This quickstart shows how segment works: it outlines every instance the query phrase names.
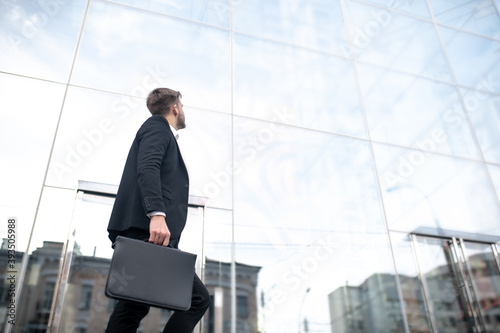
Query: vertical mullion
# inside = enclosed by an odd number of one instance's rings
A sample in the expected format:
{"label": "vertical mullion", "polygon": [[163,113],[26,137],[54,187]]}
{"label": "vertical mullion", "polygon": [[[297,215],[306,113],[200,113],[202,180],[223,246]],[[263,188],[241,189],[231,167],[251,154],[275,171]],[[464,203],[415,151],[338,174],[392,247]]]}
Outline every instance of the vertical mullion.
{"label": "vertical mullion", "polygon": [[461,251],[463,257],[464,263],[465,268],[467,271],[466,277],[468,277],[468,279],[464,281],[472,290],[472,295],[473,299],[471,299],[471,307],[477,309],[477,313],[473,312],[478,316],[477,318],[477,322],[480,326],[481,331],[484,332],[486,331],[483,319],[484,317],[482,310],[478,302],[478,296],[477,289],[471,274],[473,272],[470,268],[469,261],[468,263],[465,247],[465,243],[461,237],[459,240],[459,247]]}
{"label": "vertical mullion", "polygon": [[413,252],[414,259],[416,263],[417,267],[418,276],[422,286],[422,291],[424,298],[424,303],[431,330],[431,333],[437,332],[437,328],[435,320],[433,313],[432,305],[430,301],[427,283],[422,274],[420,262],[418,257],[417,246],[417,236],[413,234],[410,235],[411,242],[410,242]]}

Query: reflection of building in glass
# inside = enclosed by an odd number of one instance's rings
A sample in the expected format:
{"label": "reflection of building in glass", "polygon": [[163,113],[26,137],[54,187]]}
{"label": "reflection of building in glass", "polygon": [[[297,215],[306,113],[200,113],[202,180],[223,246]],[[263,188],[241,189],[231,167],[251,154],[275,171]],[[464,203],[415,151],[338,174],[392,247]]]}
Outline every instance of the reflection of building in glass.
{"label": "reflection of building in glass", "polygon": [[[212,303],[208,314],[204,317],[208,317],[208,322],[205,327],[205,332],[212,333],[228,333],[232,330],[230,329],[231,307],[231,292],[230,288],[231,280],[231,264],[212,260],[207,260],[205,267],[205,283],[212,297]],[[256,288],[258,281],[258,274],[260,267],[236,263],[236,306],[237,332],[246,333],[258,333],[257,310],[257,301]]]}
{"label": "reflection of building in glass", "polygon": [[340,287],[328,295],[330,311],[332,333],[339,333],[392,332],[404,332],[401,325],[402,318],[399,304],[399,300],[395,287],[394,289],[395,281],[394,276],[389,274],[374,274],[367,279],[359,286],[346,286]]}
{"label": "reflection of building in glass", "polygon": [[[110,263],[110,259],[80,255],[77,247],[75,247],[61,315],[59,332],[103,332],[116,301],[105,296],[104,291]],[[37,248],[29,258],[25,287],[22,292],[19,303],[24,305],[17,314],[16,324],[13,328],[13,332],[33,333],[46,331],[49,319],[59,269],[63,243],[45,241],[42,248]],[[211,333],[223,333],[230,332],[231,292],[230,288],[231,264],[212,260],[207,260],[205,268],[205,282],[214,302],[205,317],[204,332]],[[257,333],[257,304],[256,289],[260,267],[236,264],[236,279],[238,332]],[[167,309],[152,309],[139,328],[139,333],[155,333],[166,324],[172,312]],[[2,283],[0,291],[0,304],[4,310],[9,300],[7,283]],[[7,274],[3,265],[0,276],[4,277]],[[21,262],[23,254],[18,252],[17,262]],[[7,251],[2,249],[2,256]],[[7,317],[3,315],[2,320]]]}
{"label": "reflection of building in glass", "polygon": [[[403,332],[401,312],[399,297],[396,292],[394,275],[388,274],[374,274],[367,279],[359,286],[344,286],[338,288],[328,295],[332,333]],[[455,301],[460,297],[460,292],[450,278],[450,267],[445,265],[436,267],[425,274],[428,290],[437,291],[430,295],[433,316],[441,332],[453,333],[464,329],[466,319],[457,315],[462,309],[463,303]],[[500,291],[500,276],[497,272],[496,263],[493,257],[482,254],[476,254],[468,258],[476,289],[478,299],[486,327],[492,329],[500,323],[500,308],[496,296]],[[412,333],[422,333],[429,332],[428,319],[424,314],[426,310],[421,288],[421,283],[418,277],[398,275],[403,296],[408,325]]]}

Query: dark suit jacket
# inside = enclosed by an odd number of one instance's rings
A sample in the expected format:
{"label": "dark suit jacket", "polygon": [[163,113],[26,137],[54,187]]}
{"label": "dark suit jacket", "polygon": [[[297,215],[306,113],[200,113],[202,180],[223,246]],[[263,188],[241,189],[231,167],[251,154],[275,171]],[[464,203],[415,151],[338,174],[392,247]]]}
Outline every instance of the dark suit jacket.
{"label": "dark suit jacket", "polygon": [[166,222],[171,234],[171,239],[179,238],[186,222],[188,205],[189,181],[188,174],[175,138],[165,117],[156,114],[147,119],[138,131],[129,152],[111,215],[108,227],[109,237],[113,243],[117,235],[123,235],[128,228],[136,228],[148,231],[150,219],[147,214],[156,211],[160,211],[166,213]]}

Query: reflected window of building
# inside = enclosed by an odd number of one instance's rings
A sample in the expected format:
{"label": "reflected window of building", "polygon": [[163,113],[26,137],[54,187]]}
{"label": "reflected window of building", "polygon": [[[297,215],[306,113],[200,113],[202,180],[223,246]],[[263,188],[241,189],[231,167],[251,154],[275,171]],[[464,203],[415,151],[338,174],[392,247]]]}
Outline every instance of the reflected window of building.
{"label": "reflected window of building", "polygon": [[240,318],[244,319],[248,318],[249,311],[248,310],[248,297],[246,296],[239,296],[241,295],[237,296],[237,314],[238,318]]}
{"label": "reflected window of building", "polygon": [[91,304],[93,288],[93,284],[83,284],[81,289],[79,305],[79,309],[85,310],[90,308]]}

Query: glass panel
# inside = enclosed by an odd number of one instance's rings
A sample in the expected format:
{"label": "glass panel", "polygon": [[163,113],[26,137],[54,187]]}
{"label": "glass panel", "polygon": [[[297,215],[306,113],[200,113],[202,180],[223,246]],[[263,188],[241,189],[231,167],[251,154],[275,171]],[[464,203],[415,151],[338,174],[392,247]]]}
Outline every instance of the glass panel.
{"label": "glass panel", "polygon": [[[31,291],[43,293],[57,275],[58,261],[49,263],[57,272],[39,279],[37,276],[38,266],[42,264],[43,254],[28,251],[31,255],[26,257],[27,261],[26,279],[24,286],[27,290],[24,294],[19,283],[22,276],[23,255],[27,252],[37,206],[48,161],[53,138],[64,92],[64,86],[10,75],[0,74],[0,120],[0,154],[5,162],[0,165],[0,182],[2,186],[0,193],[0,216],[4,222],[0,228],[0,237],[2,241],[2,258],[7,258],[7,240],[8,236],[7,219],[12,217],[16,218],[15,261],[16,291],[22,293],[16,309],[17,315],[15,328],[27,327],[27,321],[32,321],[35,326],[39,324],[43,326],[47,319],[43,317],[50,311],[50,303],[47,309],[26,300]],[[5,311],[12,296],[5,287],[7,265],[2,264],[0,274],[3,278],[0,305]],[[49,201],[43,199],[37,221],[41,221]],[[1,312],[0,331],[4,326],[7,319],[6,312]],[[61,222],[61,216],[53,216],[52,223]],[[56,232],[51,235],[44,234],[49,241]],[[50,224],[44,226],[49,230],[54,229]],[[54,249],[60,256],[60,249]],[[61,200],[62,205],[68,201]],[[42,247],[43,241],[37,244]],[[51,299],[45,298],[49,304]]]}
{"label": "glass panel", "polygon": [[[69,87],[60,127],[52,157],[47,183],[51,185],[77,188],[77,180],[82,180],[112,184],[119,184],[124,164],[131,144],[139,127],[151,115],[144,105],[144,100],[134,97],[104,93],[81,88]],[[210,198],[212,206],[230,208],[231,203],[230,120],[229,115],[195,109],[184,106],[188,127],[180,132],[179,143],[184,160],[189,170],[191,186],[189,194]]]}
{"label": "glass panel", "polygon": [[477,149],[458,94],[454,86],[449,85],[364,65],[359,65],[359,72],[366,113],[371,139],[378,141],[411,147],[423,150],[479,159],[480,155]]}
{"label": "glass panel", "polygon": [[[0,74],[0,139],[0,154],[5,162],[0,164],[0,182],[2,186],[0,193],[0,211],[3,221],[12,216],[19,219],[17,231],[19,235],[16,246],[19,251],[26,251],[36,208],[49,157],[50,151],[64,92],[64,86],[10,75]],[[7,229],[6,225],[0,228],[0,237],[4,238]]]}
{"label": "glass panel", "polygon": [[428,0],[431,7],[436,21],[443,24],[456,28],[498,39],[500,39],[500,18],[492,0],[473,1],[465,0]]}
{"label": "glass panel", "polygon": [[453,82],[433,24],[375,7],[368,6],[351,0],[346,0],[346,13],[353,46],[353,51],[356,58],[363,62],[413,74],[425,76],[430,78]]}
{"label": "glass panel", "polygon": [[418,268],[414,260],[414,254],[410,236],[406,234],[391,232],[390,235],[393,253],[398,277],[404,301],[406,318],[410,332],[414,333],[427,332],[431,332],[428,315],[426,310],[425,297],[419,279]]}
{"label": "glass panel", "polygon": [[417,247],[418,259],[423,281],[427,288],[427,298],[437,331],[442,332],[453,332],[462,333],[473,332],[472,327],[472,323],[466,319],[468,314],[468,306],[461,297],[461,292],[460,287],[457,282],[453,268],[456,262],[452,255],[449,242],[445,240],[421,237],[417,237]]}
{"label": "glass panel", "polygon": [[230,209],[232,204],[232,174],[231,151],[231,119],[229,115],[207,111],[184,107],[186,118],[187,127],[183,130],[179,132],[179,145],[181,149],[182,155],[189,172],[190,184],[190,194],[193,195],[208,198],[211,207],[225,208]]}
{"label": "glass panel", "polygon": [[[205,255],[206,259],[205,272],[205,284],[212,298],[212,303],[208,311],[204,317],[204,333],[223,332],[231,332],[231,280],[232,224],[232,211],[226,210],[207,208],[205,218]],[[238,291],[247,290],[242,296],[247,295],[247,304],[248,316],[255,316],[254,310],[250,311],[250,307],[249,300],[255,301],[255,278],[255,272],[253,268],[244,265],[236,264],[236,271],[237,275],[250,277],[249,281],[241,278],[236,281],[236,287]],[[256,304],[252,303],[252,310]]]}
{"label": "glass panel", "polygon": [[233,0],[234,6],[234,27],[236,31],[308,48],[320,50],[326,52],[340,54],[339,44],[346,45],[345,27],[343,20],[340,2],[323,0],[304,1],[296,0],[266,1],[253,1]]}
{"label": "glass panel", "polygon": [[500,219],[500,208],[484,164],[467,160],[423,153],[418,151],[394,148],[378,144],[373,144],[387,221],[391,230],[412,232],[420,227],[427,227],[490,235],[500,235],[500,227],[497,221]]}
{"label": "glass panel", "polygon": [[329,132],[336,132],[361,137],[365,137],[365,132],[358,92],[356,87],[354,73],[350,62],[339,58],[292,47],[245,37],[235,36],[235,92],[234,109],[236,114],[267,120],[274,122],[297,125]]}
{"label": "glass panel", "polygon": [[87,1],[83,0],[71,1],[40,1],[23,0],[19,1],[0,1],[0,43],[2,47],[0,51],[0,70],[8,72],[62,82],[67,81],[74,54],[77,41],[80,30]]}
{"label": "glass panel", "polygon": [[[190,20],[219,26],[229,28],[230,16],[230,0],[188,0],[171,0],[167,2],[160,0],[146,1],[148,2],[137,0],[111,0],[114,2],[123,4],[173,16]],[[237,6],[239,4],[239,0],[232,0],[233,6]]]}
{"label": "glass panel", "polygon": [[[497,144],[500,142],[500,113],[500,96],[487,93],[480,91],[462,89],[465,105],[481,148],[484,159],[488,162],[496,163],[500,164],[500,145]],[[466,120],[457,114],[453,114],[453,123],[458,124]]]}
{"label": "glass panel", "polygon": [[448,28],[440,27],[439,29],[445,45],[449,59],[457,80],[459,84],[479,90],[486,90],[493,93],[500,94],[500,85],[496,82],[500,82],[500,63],[498,60],[498,55],[500,51],[500,42],[466,33],[456,31]]}
{"label": "glass panel", "polygon": [[166,86],[181,92],[184,97],[183,101],[185,105],[224,112],[230,112],[230,97],[229,32],[148,12],[133,9],[114,4],[101,2],[92,2],[72,78],[74,84],[145,98],[152,89],[158,86]]}
{"label": "glass panel", "polygon": [[[290,243],[273,244],[255,240],[251,244],[245,237],[245,229],[240,230],[236,224],[235,231],[237,262],[252,268],[258,275],[254,276],[258,298],[258,326],[255,325],[256,317],[238,318],[238,328],[245,328],[251,332],[257,331],[257,327],[266,332],[353,332],[353,328],[368,332],[404,332],[400,299],[397,291],[393,267],[386,235],[327,232],[310,244]],[[281,231],[268,228],[265,233]],[[291,254],[282,258],[281,251]],[[296,236],[300,237],[300,230],[295,230]],[[242,217],[236,215],[236,221]],[[246,277],[241,275],[241,282]]]}
{"label": "glass panel", "polygon": [[[349,323],[348,316],[335,317],[347,305],[337,304],[335,300],[346,285],[356,290],[363,305],[355,317],[355,325],[366,327],[368,331],[404,330],[385,224],[381,214],[370,151],[366,142],[293,128],[286,128],[275,134],[270,142],[260,142],[260,149],[235,150],[235,158],[240,167],[235,177],[234,205],[236,262],[259,269],[256,282],[258,299],[258,323],[262,331],[288,332],[302,330],[330,332],[334,321]],[[235,119],[235,147],[247,141],[266,127],[267,123],[246,119]],[[239,327],[255,327],[255,318],[239,318]],[[361,320],[370,316],[376,316],[377,320],[372,322]],[[381,315],[371,312],[375,308],[383,309]]]}
{"label": "glass panel", "polygon": [[46,183],[50,185],[72,188],[77,188],[79,180],[111,184],[119,184],[127,155],[136,133],[142,123],[151,115],[144,105],[144,100],[127,96],[122,96],[78,88],[69,87],[53,152],[51,158],[50,168]]}
{"label": "glass panel", "polygon": [[[83,201],[79,201],[74,213],[74,239],[73,254],[67,283],[65,289],[64,301],[61,307],[61,321],[59,327],[59,332],[72,332],[79,329],[88,332],[103,332],[110,316],[114,309],[115,301],[106,297],[104,293],[111,258],[113,253],[106,229],[111,211],[114,199],[95,195],[84,194]],[[203,212],[196,208],[190,207],[188,211],[188,219],[179,248],[197,254],[197,267],[198,273],[201,268],[202,234]],[[161,332],[173,312],[156,308],[151,308],[149,313],[141,323],[138,332]]]}
{"label": "glass panel", "polygon": [[392,10],[399,11],[410,14],[424,17],[428,18],[430,16],[429,13],[426,2],[425,0],[396,0],[392,1],[380,0],[366,0],[368,1],[387,8]]}
{"label": "glass panel", "polygon": [[[12,332],[39,332],[46,331],[60,266],[60,261],[64,245],[68,236],[75,196],[75,191],[44,187],[43,193],[28,252],[28,261],[20,296],[17,307],[16,325],[12,327]],[[18,238],[26,243],[29,238],[22,235]]]}
{"label": "glass panel", "polygon": [[469,242],[465,242],[461,245],[465,247],[466,259],[470,268],[470,275],[476,296],[477,301],[481,309],[485,327],[488,332],[494,332],[500,329],[500,323],[497,317],[500,311],[500,273],[493,254],[490,244],[482,244]]}
{"label": "glass panel", "polygon": [[[268,123],[246,119],[235,119],[235,164],[239,165],[235,172],[235,213],[237,210],[240,218],[238,227],[245,239],[252,240],[260,239],[266,243],[270,241],[274,244],[291,243],[307,244],[320,237],[325,230],[368,232],[376,232],[385,231],[385,224],[382,216],[369,145],[364,141],[347,138],[285,126],[275,133],[271,140],[260,140],[259,134],[270,127]],[[259,145],[255,149],[245,144],[253,141]],[[305,227],[303,221],[315,221],[312,225]],[[261,231],[270,229],[264,240]],[[301,230],[299,239],[294,230]],[[328,207],[329,214],[324,213],[324,207]],[[290,255],[284,250],[280,256]],[[342,222],[331,224],[337,219]]]}
{"label": "glass panel", "polygon": [[493,165],[487,164],[488,169],[492,180],[493,181],[493,185],[496,191],[497,197],[500,204],[500,166]]}

